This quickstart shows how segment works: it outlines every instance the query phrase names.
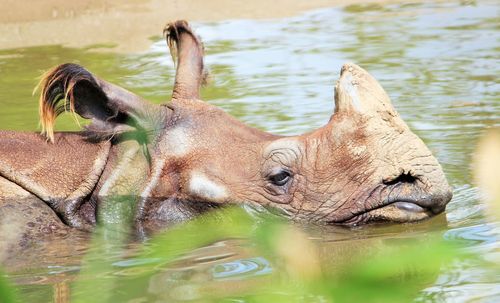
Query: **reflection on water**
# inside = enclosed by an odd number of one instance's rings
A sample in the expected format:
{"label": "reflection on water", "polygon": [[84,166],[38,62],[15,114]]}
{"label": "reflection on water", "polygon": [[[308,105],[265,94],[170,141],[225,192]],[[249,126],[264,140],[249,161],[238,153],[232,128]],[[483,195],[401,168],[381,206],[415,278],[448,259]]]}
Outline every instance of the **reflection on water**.
{"label": "reflection on water", "polygon": [[[500,105],[498,17],[499,6],[493,1],[455,1],[447,3],[416,3],[400,5],[355,5],[342,9],[325,9],[282,20],[254,21],[243,20],[194,24],[196,30],[205,42],[208,66],[211,72],[211,83],[203,90],[203,99],[224,109],[244,122],[275,133],[294,134],[310,130],[326,123],[333,110],[333,87],[342,63],[352,61],[361,65],[376,77],[390,95],[397,110],[414,131],[426,142],[442,164],[455,193],[447,211],[448,226],[434,223],[444,218],[420,224],[352,230],[324,230],[314,233],[314,237],[326,251],[334,243],[338,254],[350,254],[369,240],[384,246],[401,236],[417,237],[431,230],[443,230],[445,238],[464,239],[472,251],[478,252],[486,261],[498,260],[500,246],[498,222],[487,224],[478,197],[478,191],[471,181],[469,161],[478,137],[486,127],[500,126]],[[55,46],[0,51],[0,129],[33,130],[37,128],[36,103],[30,92],[42,70],[63,62],[77,62],[109,81],[117,83],[155,102],[168,101],[173,81],[173,67],[164,43],[159,36],[149,51],[134,55],[95,52],[91,49],[72,49]],[[193,285],[209,281],[217,286],[218,281],[239,280],[269,274],[273,267],[265,258],[245,253],[245,244],[235,245],[237,252],[232,252],[227,246],[215,244],[198,252],[200,256],[178,260],[178,269],[171,269],[150,286],[150,292],[161,291],[168,281],[178,292],[178,300],[195,298]],[[500,298],[500,275],[477,264],[461,263],[443,271],[434,284],[422,291],[421,301],[432,300],[467,301],[481,297]],[[48,266],[43,262],[27,272],[11,273],[28,298],[52,297],[52,289],[38,285],[57,285],[78,269],[78,258],[63,261]],[[113,264],[117,274],[135,274],[133,269],[136,265],[132,259]],[[71,118],[67,117],[58,122],[59,129],[76,129]],[[40,259],[51,259],[40,251]]]}

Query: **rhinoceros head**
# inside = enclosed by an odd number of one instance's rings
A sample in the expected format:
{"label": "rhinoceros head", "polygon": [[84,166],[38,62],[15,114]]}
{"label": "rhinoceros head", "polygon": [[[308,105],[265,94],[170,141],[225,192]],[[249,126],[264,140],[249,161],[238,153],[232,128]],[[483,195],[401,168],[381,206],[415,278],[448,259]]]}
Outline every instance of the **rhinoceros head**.
{"label": "rhinoceros head", "polygon": [[[276,136],[245,125],[218,108],[199,100],[199,89],[204,77],[203,64],[203,46],[185,22],[179,21],[166,27],[167,40],[176,59],[177,71],[172,100],[168,104],[154,105],[133,94],[96,77],[81,67],[73,64],[62,65],[49,72],[42,82],[41,115],[45,131],[50,138],[55,117],[67,108],[92,121],[87,131],[96,140],[110,139],[113,143],[111,156],[93,196],[99,197],[114,194],[133,194],[138,197],[135,212],[136,221],[149,226],[160,226],[191,217],[208,209],[231,203],[243,204],[257,210],[272,209],[289,218],[308,221],[353,225],[381,221],[406,222],[424,219],[442,212],[452,195],[441,167],[424,143],[412,132],[395,111],[386,93],[373,77],[357,65],[347,64],[343,66],[335,90],[335,111],[326,125],[312,132],[297,136]],[[61,105],[59,101],[66,98],[70,101]]]}

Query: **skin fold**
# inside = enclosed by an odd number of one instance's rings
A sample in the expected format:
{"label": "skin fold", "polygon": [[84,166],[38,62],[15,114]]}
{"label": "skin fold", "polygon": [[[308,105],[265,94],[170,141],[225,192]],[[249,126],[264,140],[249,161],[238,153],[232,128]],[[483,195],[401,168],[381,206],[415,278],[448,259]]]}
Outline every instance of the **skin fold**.
{"label": "skin fold", "polygon": [[[441,167],[423,142],[409,128],[394,109],[388,96],[376,80],[361,67],[351,63],[343,65],[335,90],[335,110],[327,124],[317,130],[298,136],[277,136],[245,125],[218,108],[200,100],[200,88],[206,76],[203,63],[203,45],[185,21],[177,21],[166,26],[165,32],[177,69],[171,102],[159,105],[153,104],[130,92],[103,80],[76,64],[63,64],[47,72],[40,83],[40,112],[43,134],[0,131],[0,220],[16,217],[29,235],[44,234],[44,225],[53,224],[55,230],[63,231],[71,227],[81,230],[90,230],[98,222],[118,222],[125,218],[141,233],[149,233],[194,217],[211,209],[231,204],[240,204],[257,211],[272,211],[293,220],[326,224],[357,225],[375,222],[410,222],[425,219],[442,212],[453,195]],[[65,111],[71,111],[91,121],[84,131],[75,133],[53,133],[56,116]]]}

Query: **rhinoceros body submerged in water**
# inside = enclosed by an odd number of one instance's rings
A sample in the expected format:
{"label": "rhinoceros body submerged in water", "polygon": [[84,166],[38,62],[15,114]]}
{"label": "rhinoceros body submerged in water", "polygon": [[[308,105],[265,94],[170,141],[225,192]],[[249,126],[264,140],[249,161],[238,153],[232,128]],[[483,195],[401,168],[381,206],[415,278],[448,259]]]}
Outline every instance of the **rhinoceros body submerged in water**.
{"label": "rhinoceros body submerged in water", "polygon": [[[273,209],[289,219],[330,224],[356,225],[374,222],[409,222],[425,219],[442,212],[453,195],[441,167],[424,143],[412,132],[395,111],[387,95],[375,79],[358,65],[344,64],[335,88],[335,110],[326,126],[299,136],[276,136],[245,125],[218,108],[199,100],[199,90],[204,77],[202,44],[184,21],[177,21],[166,28],[167,37],[177,68],[172,100],[162,105],[151,104],[132,93],[103,80],[76,64],[63,64],[46,73],[41,83],[40,112],[44,135],[0,130],[0,220],[12,219],[26,227],[26,232],[44,233],[72,227],[89,231],[98,221],[117,220],[110,211],[102,216],[100,210],[117,201],[108,197],[132,197],[134,226],[143,230],[151,231],[188,219],[215,207],[230,204],[243,204],[257,208]],[[53,133],[55,117],[64,111],[71,111],[91,121],[84,132]]]}

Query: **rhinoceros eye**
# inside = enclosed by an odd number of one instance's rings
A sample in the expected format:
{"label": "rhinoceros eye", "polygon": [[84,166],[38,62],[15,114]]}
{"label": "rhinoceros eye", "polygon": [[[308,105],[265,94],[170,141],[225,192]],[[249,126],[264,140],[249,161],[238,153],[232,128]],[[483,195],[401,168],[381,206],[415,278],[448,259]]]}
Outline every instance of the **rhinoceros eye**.
{"label": "rhinoceros eye", "polygon": [[285,185],[291,178],[291,173],[285,170],[280,170],[280,171],[276,173],[269,176],[269,179],[274,185],[281,186]]}

